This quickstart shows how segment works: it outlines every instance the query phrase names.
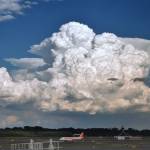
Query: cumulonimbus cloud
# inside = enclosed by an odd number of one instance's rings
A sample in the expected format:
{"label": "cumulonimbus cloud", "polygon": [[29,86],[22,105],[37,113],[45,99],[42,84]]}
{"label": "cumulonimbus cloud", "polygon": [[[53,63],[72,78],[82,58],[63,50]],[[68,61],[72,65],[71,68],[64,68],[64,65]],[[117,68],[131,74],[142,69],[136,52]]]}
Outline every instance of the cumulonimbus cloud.
{"label": "cumulonimbus cloud", "polygon": [[[57,111],[55,110],[72,111],[87,112],[93,114],[97,112],[113,112],[124,109],[133,109],[133,111],[150,111],[150,89],[144,82],[149,75],[149,53],[146,48],[139,49],[129,40],[118,37],[114,34],[110,33],[95,34],[94,31],[87,26],[76,22],[71,22],[61,26],[59,32],[55,33],[50,37],[44,40],[38,45],[33,45],[29,51],[42,57],[48,65],[49,67],[30,72],[30,79],[28,76],[28,67],[24,67],[24,73],[21,73],[23,69],[19,70],[11,76],[5,68],[0,68],[0,98],[2,104],[10,102],[17,102],[24,103],[28,101],[32,101],[35,107],[39,108],[44,111]],[[23,75],[23,79],[19,77]],[[9,61],[14,63],[15,61]]]}

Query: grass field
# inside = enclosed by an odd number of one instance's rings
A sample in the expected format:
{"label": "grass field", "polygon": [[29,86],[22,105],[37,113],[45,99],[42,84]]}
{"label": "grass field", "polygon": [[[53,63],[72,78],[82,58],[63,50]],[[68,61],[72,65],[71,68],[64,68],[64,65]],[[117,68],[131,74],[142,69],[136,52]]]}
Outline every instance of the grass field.
{"label": "grass field", "polygon": [[[111,138],[104,138],[98,137],[100,138],[86,138],[86,139],[82,141],[68,142],[63,142],[59,145],[64,148],[62,149],[64,150],[134,150],[150,150],[150,138],[145,138],[141,140],[130,140],[120,141],[114,140]],[[30,138],[28,137],[19,137],[15,138],[11,137],[3,138],[5,137],[0,137],[0,150],[10,150],[10,145],[16,143],[25,143],[30,141]],[[42,141],[40,142],[50,139],[50,137],[48,138],[43,138],[33,137],[34,141]],[[53,139],[56,140],[58,140],[58,138]]]}

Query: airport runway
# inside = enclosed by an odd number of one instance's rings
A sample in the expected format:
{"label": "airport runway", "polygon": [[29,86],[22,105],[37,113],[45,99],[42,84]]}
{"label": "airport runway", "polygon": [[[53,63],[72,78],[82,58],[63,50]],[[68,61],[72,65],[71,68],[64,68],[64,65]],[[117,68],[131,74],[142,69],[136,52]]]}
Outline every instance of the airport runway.
{"label": "airport runway", "polygon": [[[63,150],[150,150],[150,138],[145,138],[142,140],[132,140],[120,141],[114,140],[111,138],[86,138],[86,139],[82,141],[68,142],[63,142],[59,145],[64,148],[61,149]],[[22,137],[16,138],[6,138],[0,137],[0,150],[10,150],[10,145],[16,143],[24,143],[29,142],[29,140],[31,139]],[[50,139],[48,138],[32,138],[36,141],[42,141],[40,142]]]}
{"label": "airport runway", "polygon": [[88,139],[82,142],[80,142],[66,143],[66,146],[64,142],[62,145],[64,144],[64,150],[134,150],[132,149],[137,150],[150,150],[150,139],[138,140],[134,141],[136,140],[117,141],[112,139],[104,138],[105,139],[98,138],[94,138],[96,139]]}

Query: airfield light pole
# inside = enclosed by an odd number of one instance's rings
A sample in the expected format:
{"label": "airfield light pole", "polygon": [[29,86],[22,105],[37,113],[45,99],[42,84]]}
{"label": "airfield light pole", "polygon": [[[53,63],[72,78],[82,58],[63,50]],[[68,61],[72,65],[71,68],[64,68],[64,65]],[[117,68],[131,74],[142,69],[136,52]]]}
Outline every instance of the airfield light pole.
{"label": "airfield light pole", "polygon": [[49,141],[49,150],[54,150],[53,140],[51,138]]}
{"label": "airfield light pole", "polygon": [[34,140],[32,139],[30,140],[29,149],[32,150],[34,149],[33,143],[34,145]]}

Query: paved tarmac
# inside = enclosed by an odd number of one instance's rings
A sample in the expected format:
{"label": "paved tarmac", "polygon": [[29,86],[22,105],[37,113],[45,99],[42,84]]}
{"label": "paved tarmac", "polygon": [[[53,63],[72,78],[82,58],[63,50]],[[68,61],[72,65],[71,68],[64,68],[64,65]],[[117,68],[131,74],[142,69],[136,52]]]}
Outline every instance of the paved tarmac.
{"label": "paved tarmac", "polygon": [[[150,150],[150,138],[145,138],[141,140],[131,140],[119,141],[115,140],[112,138],[101,138],[103,137],[96,138],[92,137],[94,138],[86,138],[86,139],[82,141],[66,142],[61,142],[60,145],[62,148],[62,150]],[[21,143],[28,143],[30,140],[30,138],[21,137],[17,138],[13,138],[13,137],[6,138],[0,137],[0,150],[11,150],[10,146],[12,145],[10,144]],[[33,138],[34,141],[39,141],[41,142],[50,139],[50,137],[48,138]],[[59,139],[57,138],[53,140],[55,140]]]}

